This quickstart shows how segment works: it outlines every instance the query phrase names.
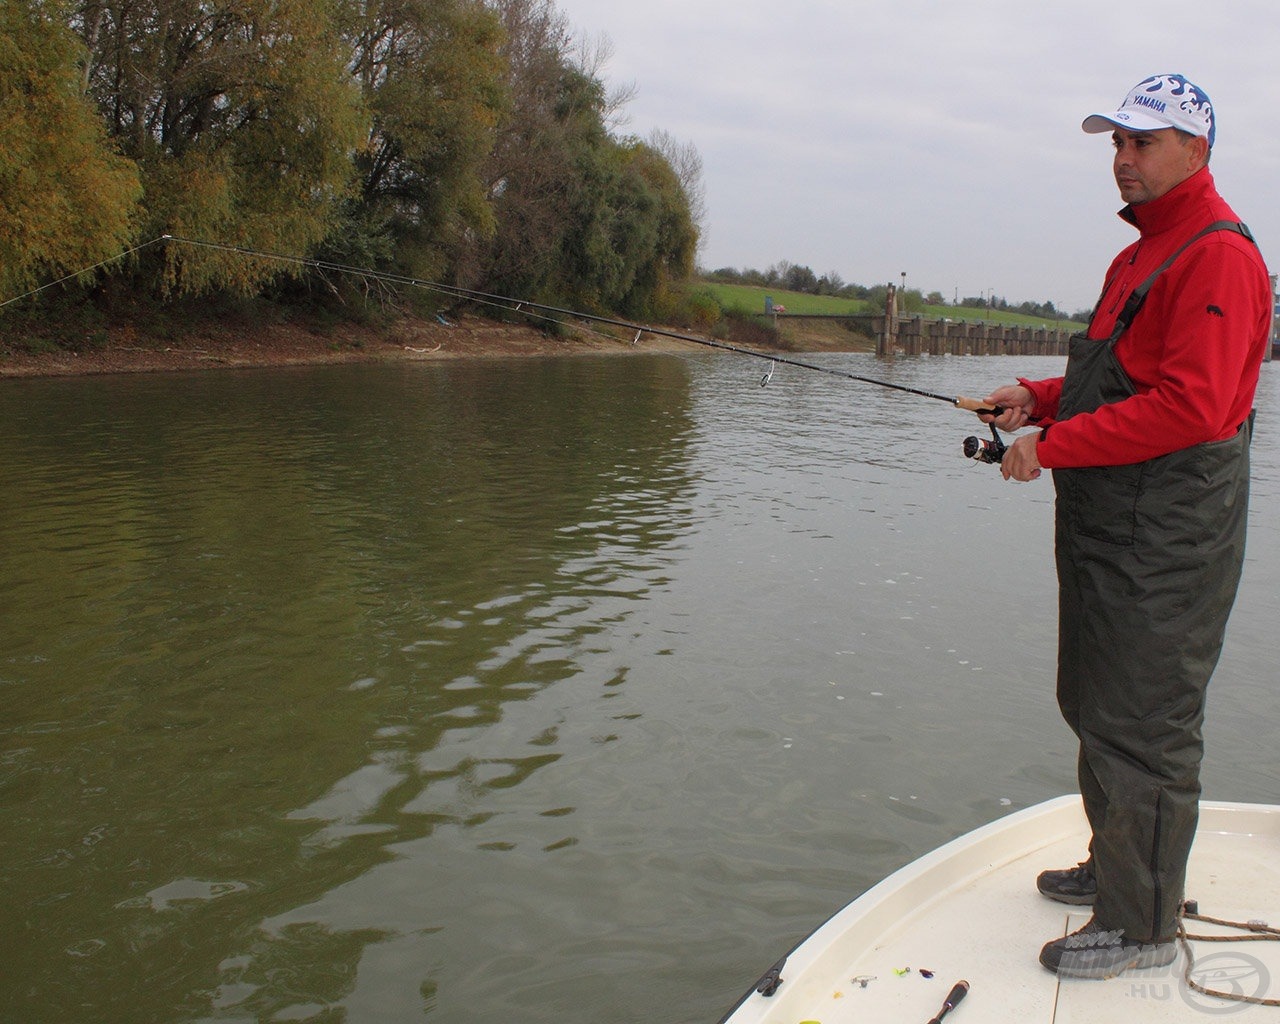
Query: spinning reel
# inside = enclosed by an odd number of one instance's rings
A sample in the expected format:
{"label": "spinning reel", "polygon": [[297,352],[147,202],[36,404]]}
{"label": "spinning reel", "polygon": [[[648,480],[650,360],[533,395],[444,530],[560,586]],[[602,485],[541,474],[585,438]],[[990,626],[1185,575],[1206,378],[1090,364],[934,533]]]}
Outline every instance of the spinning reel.
{"label": "spinning reel", "polygon": [[992,436],[991,440],[974,436],[966,437],[963,443],[963,452],[966,457],[989,464],[1000,464],[1008,447],[1001,439],[993,422],[990,426]]}

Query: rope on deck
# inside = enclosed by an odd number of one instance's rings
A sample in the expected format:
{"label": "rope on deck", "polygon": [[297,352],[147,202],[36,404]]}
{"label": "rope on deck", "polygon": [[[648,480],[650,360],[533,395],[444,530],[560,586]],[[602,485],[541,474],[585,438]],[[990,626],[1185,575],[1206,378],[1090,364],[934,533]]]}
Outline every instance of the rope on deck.
{"label": "rope on deck", "polygon": [[[1202,985],[1192,979],[1195,960],[1191,945],[1192,941],[1209,942],[1280,941],[1280,930],[1259,921],[1235,922],[1184,911],[1179,922],[1177,936],[1185,955],[1184,979],[1189,989],[1207,996],[1236,1002],[1275,1007],[1280,1007],[1280,998],[1249,995],[1240,992],[1215,990]],[[1188,934],[1183,920],[1191,920],[1238,930],[1236,934]]]}

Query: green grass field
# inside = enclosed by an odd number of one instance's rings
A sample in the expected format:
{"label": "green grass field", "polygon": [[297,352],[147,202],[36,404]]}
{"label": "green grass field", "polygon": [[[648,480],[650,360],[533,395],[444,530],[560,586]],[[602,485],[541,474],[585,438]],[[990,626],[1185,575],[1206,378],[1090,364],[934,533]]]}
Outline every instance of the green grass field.
{"label": "green grass field", "polygon": [[[774,303],[783,305],[788,313],[842,315],[879,313],[862,301],[801,293],[772,288],[705,282],[699,282],[697,287],[707,289],[724,309],[750,313],[764,313],[766,295],[771,297]],[[949,306],[925,306],[920,315],[926,318],[977,321],[1036,326],[1055,326],[1068,323],[1065,319],[1055,322],[1008,311]]]}
{"label": "green grass field", "polygon": [[704,282],[700,282],[698,286],[711,292],[723,309],[751,313],[763,313],[765,308],[765,296],[771,296],[775,304],[785,305],[787,312],[798,313],[843,315],[875,313],[864,301],[836,298],[762,287]]}

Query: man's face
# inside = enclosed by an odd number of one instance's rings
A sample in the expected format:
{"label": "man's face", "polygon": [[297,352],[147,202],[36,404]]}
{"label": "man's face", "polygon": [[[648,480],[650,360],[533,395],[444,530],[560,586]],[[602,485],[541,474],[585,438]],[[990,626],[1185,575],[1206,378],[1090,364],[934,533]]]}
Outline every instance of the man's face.
{"label": "man's face", "polygon": [[1207,141],[1200,138],[1187,139],[1169,128],[1150,131],[1136,131],[1117,129],[1112,136],[1115,149],[1113,170],[1122,199],[1128,204],[1141,204],[1160,197],[1204,166],[1207,155]]}

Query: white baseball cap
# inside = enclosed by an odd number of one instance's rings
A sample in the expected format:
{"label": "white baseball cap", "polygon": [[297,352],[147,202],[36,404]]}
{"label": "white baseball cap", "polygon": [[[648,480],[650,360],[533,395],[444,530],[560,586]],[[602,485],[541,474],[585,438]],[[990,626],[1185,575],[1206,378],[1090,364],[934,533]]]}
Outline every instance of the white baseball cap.
{"label": "white baseball cap", "polygon": [[1148,131],[1172,127],[1207,139],[1211,149],[1215,139],[1215,123],[1212,106],[1206,93],[1180,74],[1153,75],[1132,88],[1118,110],[1112,113],[1094,113],[1084,119],[1082,127],[1086,133],[1104,133],[1119,127],[1137,131]]}

